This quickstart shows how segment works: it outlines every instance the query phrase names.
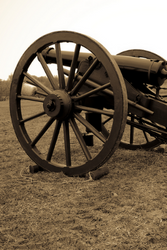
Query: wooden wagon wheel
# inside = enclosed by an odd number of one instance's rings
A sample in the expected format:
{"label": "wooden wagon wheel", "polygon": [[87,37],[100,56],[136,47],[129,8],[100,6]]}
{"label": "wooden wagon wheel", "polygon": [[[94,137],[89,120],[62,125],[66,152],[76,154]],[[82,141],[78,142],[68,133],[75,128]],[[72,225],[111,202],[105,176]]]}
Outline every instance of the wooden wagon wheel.
{"label": "wooden wagon wheel", "polygon": [[[101,44],[87,36],[75,32],[65,31],[61,31],[48,34],[40,38],[31,45],[25,52],[18,63],[13,76],[10,93],[10,110],[13,126],[17,137],[21,145],[30,158],[39,166],[45,170],[57,172],[62,171],[70,176],[82,174],[92,170],[96,169],[106,162],[119,145],[126,124],[127,112],[127,95],[124,80],[118,66],[110,54]],[[86,84],[88,78],[96,69],[100,62],[105,69],[108,81],[103,87],[99,84],[89,83],[91,91],[79,96],[80,89]],[[111,121],[106,123],[110,132],[107,138],[87,121],[84,116],[86,111],[102,114],[101,115],[104,119],[112,117]],[[102,94],[110,97],[114,100],[114,104],[110,110],[102,109],[90,106],[83,106],[82,101],[96,94],[97,96]],[[81,51],[91,52],[94,59],[87,71],[79,80],[76,80],[76,76],[78,60]],[[70,74],[66,83],[64,73],[64,68],[62,62],[62,48],[66,49],[66,45],[70,51],[74,50],[73,59],[69,68]],[[55,64],[51,65],[47,64],[43,56],[43,51],[53,46],[55,50],[56,56]],[[34,76],[33,65],[37,69],[39,65],[44,71],[48,79],[48,86]],[[90,147],[87,146],[82,136],[87,128],[93,134],[95,139],[94,146]],[[29,92],[24,92],[25,83],[28,79]],[[55,79],[56,65],[57,63],[58,80],[58,84]]]}
{"label": "wooden wagon wheel", "polygon": [[[138,129],[133,126],[129,125],[126,125],[125,132],[127,138],[125,138],[125,135],[123,136],[121,141],[120,143],[120,147],[132,150],[141,149],[139,148],[145,149],[147,150],[152,149],[158,146],[162,143],[161,141],[151,136],[146,132],[142,130]],[[136,57],[140,57],[148,59],[163,60],[165,59],[156,54],[149,51],[136,49],[132,49],[134,50],[130,50],[124,51],[118,54],[119,55],[131,56]],[[135,114],[131,114],[131,116],[128,116],[127,120],[128,119],[133,122],[144,124],[144,120],[142,119],[138,119],[136,115]],[[135,141],[135,137],[138,138],[140,137],[139,141],[137,138]]]}

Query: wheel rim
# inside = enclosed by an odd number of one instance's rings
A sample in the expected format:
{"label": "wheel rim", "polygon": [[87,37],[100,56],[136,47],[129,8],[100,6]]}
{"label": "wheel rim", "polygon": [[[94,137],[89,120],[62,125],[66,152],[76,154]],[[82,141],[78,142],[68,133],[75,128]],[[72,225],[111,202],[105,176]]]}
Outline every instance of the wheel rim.
{"label": "wheel rim", "polygon": [[[49,171],[62,171],[69,175],[78,175],[100,167],[114,152],[118,146],[126,123],[127,109],[127,99],[126,90],[123,78],[116,63],[107,50],[100,44],[96,41],[84,35],[73,32],[64,31],[60,32],[54,32],[42,37],[32,44],[26,51],[21,58],[14,72],[10,93],[10,109],[13,126],[18,139],[22,147],[33,161],[41,167]],[[110,126],[108,122],[107,124],[110,128],[110,132],[107,140],[103,135],[90,125],[82,115],[86,109],[76,101],[80,88],[83,87],[90,74],[95,70],[100,61],[107,72],[111,87],[106,86],[107,89],[111,89],[114,96],[114,109],[107,111],[90,107],[90,112],[100,112],[101,116],[106,117],[111,117]],[[89,73],[85,78],[81,76],[80,86],[74,87],[73,82],[75,78],[77,60],[82,49],[91,52],[95,58],[94,63],[92,63],[89,69]],[[57,61],[59,85],[55,82],[55,78],[42,55],[43,50],[51,45],[55,46]],[[66,44],[74,46],[74,53],[73,62],[70,68],[70,74],[67,85],[64,79],[64,69],[62,63],[62,48]],[[35,78],[31,73],[31,68],[36,59],[45,72],[50,84],[47,86]],[[92,150],[96,151],[96,147],[88,148],[83,139],[82,134],[86,127],[89,128],[94,135],[95,139],[101,143],[96,153]],[[35,96],[28,96],[23,94],[23,90],[25,78],[29,80],[31,86],[35,85],[37,89]],[[76,163],[77,154],[75,152],[77,145],[80,149],[79,153],[83,153],[84,159],[82,163]],[[61,149],[64,149],[64,153],[63,160],[60,158]]]}
{"label": "wheel rim", "polygon": [[[126,125],[125,130],[125,132],[120,143],[120,147],[127,149],[134,150],[139,149],[143,149],[147,150],[152,149],[160,145],[161,144],[160,140],[156,139],[153,137],[149,135],[150,134],[142,130],[140,130],[132,126],[128,125]],[[118,54],[119,55],[131,56],[136,57],[142,57],[147,59],[164,60],[165,59],[156,54],[149,51],[143,50],[133,49],[135,50],[130,50],[124,51]],[[127,121],[129,120],[134,122],[138,122],[138,121],[137,117],[133,114],[132,113],[130,118],[129,116],[127,119]],[[137,139],[135,142],[135,134],[136,136],[136,137],[140,137],[140,143]],[[143,125],[144,124],[144,120],[140,119],[140,121]],[[125,133],[127,133],[126,137],[125,134]],[[127,141],[128,139],[128,143]]]}

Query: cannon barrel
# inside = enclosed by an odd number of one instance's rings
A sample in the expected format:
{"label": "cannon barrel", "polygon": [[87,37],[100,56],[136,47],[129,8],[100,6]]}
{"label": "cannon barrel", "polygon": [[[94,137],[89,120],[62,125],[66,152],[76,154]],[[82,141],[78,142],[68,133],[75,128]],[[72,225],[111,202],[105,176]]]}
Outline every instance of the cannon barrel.
{"label": "cannon barrel", "polygon": [[[167,77],[166,65],[166,61],[148,59],[142,58],[138,58],[130,56],[118,55],[113,56],[113,57],[117,63],[124,77],[125,78],[130,82],[144,83],[149,83],[155,86],[160,86],[163,84]],[[42,53],[47,63],[56,63],[56,51],[52,48],[46,48]],[[74,53],[70,51],[62,51],[62,55],[63,65],[66,66],[71,66],[72,58],[73,60]],[[89,58],[94,58],[94,55],[90,53],[87,53],[81,52],[78,58],[78,66],[80,62]]]}

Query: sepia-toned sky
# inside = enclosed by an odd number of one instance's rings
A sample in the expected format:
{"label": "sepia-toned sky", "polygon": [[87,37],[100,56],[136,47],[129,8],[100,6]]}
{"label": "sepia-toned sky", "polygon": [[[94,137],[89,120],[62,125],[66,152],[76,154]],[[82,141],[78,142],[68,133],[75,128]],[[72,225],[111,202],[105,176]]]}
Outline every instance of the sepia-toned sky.
{"label": "sepia-toned sky", "polygon": [[116,54],[124,50],[131,49],[146,49],[158,54],[167,59],[167,30],[166,26],[167,12],[167,0],[108,0],[0,0],[0,79],[6,80],[11,73],[13,73],[18,61],[24,52],[35,40],[44,35],[51,32],[61,30],[69,30],[74,31],[88,35],[99,41],[108,49],[111,54]]}

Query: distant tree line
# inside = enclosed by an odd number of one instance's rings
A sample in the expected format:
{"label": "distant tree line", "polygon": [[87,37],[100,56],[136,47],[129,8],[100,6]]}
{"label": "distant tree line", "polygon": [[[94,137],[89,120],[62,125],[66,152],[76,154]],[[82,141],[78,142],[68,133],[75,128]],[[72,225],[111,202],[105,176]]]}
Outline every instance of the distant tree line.
{"label": "distant tree line", "polygon": [[10,75],[9,76],[7,80],[4,80],[0,79],[0,101],[2,101],[8,99],[9,95],[11,82],[12,78],[12,74]]}
{"label": "distant tree line", "polygon": [[[10,74],[7,80],[4,80],[0,79],[0,101],[3,101],[8,99],[9,97],[10,91],[10,87],[13,75],[14,74]],[[50,87],[51,86],[49,81],[47,77],[43,76],[39,77],[33,76],[35,78],[46,86]],[[25,82],[29,79],[26,79],[26,76],[24,80]]]}

